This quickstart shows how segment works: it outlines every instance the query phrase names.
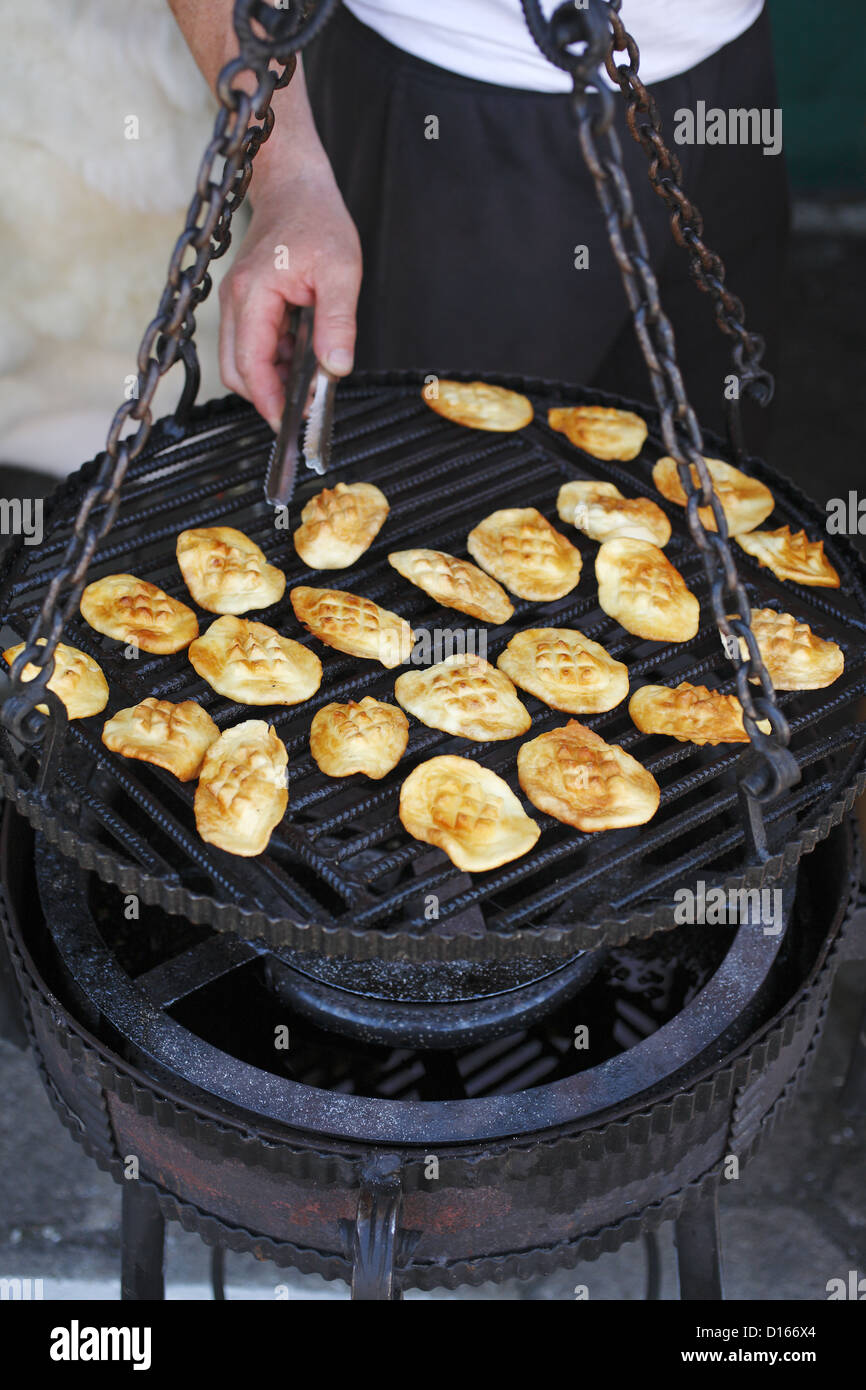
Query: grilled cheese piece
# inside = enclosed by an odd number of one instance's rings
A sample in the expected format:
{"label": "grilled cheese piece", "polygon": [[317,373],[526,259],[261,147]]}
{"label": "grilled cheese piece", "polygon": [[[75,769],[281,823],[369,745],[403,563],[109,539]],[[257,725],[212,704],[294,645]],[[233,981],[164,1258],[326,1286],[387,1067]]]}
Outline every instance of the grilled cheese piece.
{"label": "grilled cheese piece", "polygon": [[105,577],[88,585],[81,594],[80,611],[85,621],[98,632],[151,653],[162,654],[174,653],[187,647],[198,634],[198,621],[193,611],[184,604],[174,599],[157,586],[128,574],[118,574]]}
{"label": "grilled cheese piece", "polygon": [[497,774],[468,758],[448,755],[433,758],[416,767],[402,785],[399,806],[400,819],[410,836],[442,849],[459,869],[469,872],[490,870],[522,856],[534,846],[540,835],[540,828],[525,812],[518,798]]}
{"label": "grilled cheese piece", "polygon": [[643,765],[617,745],[610,744],[576,720],[570,720],[563,727],[549,731],[522,745],[518,752],[518,774],[521,787],[536,807],[563,822],[584,831],[594,832],[643,824],[654,816],[659,806],[660,790],[654,778]]}
{"label": "grilled cheese piece", "polygon": [[557,509],[559,517],[592,539],[600,542],[619,537],[628,537],[645,540],[660,547],[666,545],[671,535],[671,525],[666,515],[654,502],[645,498],[626,498],[614,484],[592,480],[578,480],[561,485],[557,499]]}
{"label": "grilled cheese piece", "polygon": [[325,775],[336,778],[361,773],[373,779],[380,779],[394,768],[406,750],[409,734],[408,720],[401,709],[366,695],[360,702],[330,703],[315,713],[310,730],[310,751],[317,765]]}
{"label": "grilled cheese piece", "polygon": [[519,687],[534,695],[552,708],[572,713],[596,713],[612,709],[626,697],[629,687],[628,667],[610,656],[603,647],[576,630],[561,628],[530,628],[517,633],[497,659],[497,666]]}
{"label": "grilled cheese piece", "polygon": [[639,454],[648,432],[645,422],[633,412],[598,406],[580,406],[549,409],[547,421],[553,430],[564,433],[571,443],[598,459],[630,461]]}
{"label": "grilled cheese piece", "polygon": [[206,633],[189,647],[189,659],[196,672],[216,691],[230,700],[253,705],[294,705],[309,698],[318,690],[322,677],[322,665],[316,654],[292,639],[283,637],[268,625],[226,614],[211,624]]}
{"label": "grilled cheese piece", "polygon": [[503,588],[494,580],[473,564],[436,550],[414,549],[389,553],[388,561],[397,572],[428,594],[441,605],[450,607],[486,622],[498,625],[505,623],[513,614],[514,608]]}
{"label": "grilled cheese piece", "polygon": [[508,389],[478,381],[466,383],[445,379],[435,379],[422,389],[422,399],[436,413],[466,427],[484,430],[507,432],[516,431],[530,423],[534,414],[533,407],[526,396]]}
{"label": "grilled cheese piece", "polygon": [[[737,697],[685,682],[674,688],[658,685],[647,685],[636,691],[629,703],[629,714],[636,726],[644,733],[665,735],[681,742],[692,742],[696,744],[746,743],[750,740],[744,726],[742,705]],[[770,732],[771,727],[768,721],[759,721],[761,731]]]}
{"label": "grilled cheese piece", "polygon": [[838,588],[840,584],[839,574],[825,556],[823,541],[810,542],[804,530],[793,534],[786,526],[773,531],[757,531],[735,536],[739,546],[782,580],[789,580],[810,586]]}
{"label": "grilled cheese piece", "polygon": [[[65,707],[69,720],[87,717],[103,711],[108,701],[109,689],[105,676],[97,662],[80,650],[58,641],[55,650],[54,669],[46,688],[56,694]],[[3,656],[10,667],[26,645],[22,642],[4,651]],[[34,663],[26,663],[22,677],[23,681],[31,681],[41,669]],[[48,714],[48,705],[41,704],[36,707],[40,712]],[[46,639],[39,637],[37,644],[44,647]]]}
{"label": "grilled cheese piece", "polygon": [[[774,511],[775,503],[773,495],[765,485],[722,460],[711,458],[704,459],[722,505],[729,533],[733,535],[750,531],[761,524]],[[673,458],[666,456],[659,459],[653,467],[653,479],[660,493],[668,500],[682,507],[687,506],[687,498],[679,476],[677,464]],[[711,507],[700,507],[697,512],[705,528],[712,531],[718,530]],[[696,487],[701,487],[696,466],[691,464],[691,478]]]}
{"label": "grilled cheese piece", "polygon": [[478,564],[513,593],[524,599],[546,602],[562,597],[575,588],[580,579],[582,560],[580,552],[535,508],[504,508],[490,514],[468,534],[467,549]]}
{"label": "grilled cheese piece", "polygon": [[344,591],[300,586],[291,590],[290,597],[297,619],[326,645],[354,656],[376,660],[389,669],[408,661],[413,646],[413,636],[409,624],[396,614],[380,607],[370,599]]}
{"label": "grilled cheese piece", "polygon": [[699,628],[700,606],[678,571],[657,546],[641,540],[619,538],[604,542],[598,552],[595,565],[599,602],[603,610],[631,634],[650,640],[681,643],[695,636]]}
{"label": "grilled cheese piece", "polygon": [[[825,689],[843,674],[845,663],[843,651],[835,642],[824,640],[814,634],[808,624],[798,622],[792,615],[766,608],[751,610],[751,625],[762,658],[776,690],[798,690]],[[748,647],[744,639],[739,639],[740,651],[744,660],[748,660]]]}
{"label": "grilled cheese piece", "polygon": [[348,484],[339,481],[334,488],[326,488],[308,501],[301,512],[302,524],[294,534],[295,549],[305,564],[314,569],[336,569],[350,567],[369,548],[385,521],[389,511],[387,499],[378,487],[364,482]]}
{"label": "grilled cheese piece", "polygon": [[427,726],[458,736],[480,741],[507,739],[526,732],[531,724],[530,715],[518,698],[511,679],[479,656],[456,654],[425,670],[402,674],[395,682],[395,696],[403,707]]}
{"label": "grilled cheese piece", "polygon": [[241,531],[231,527],[217,526],[185,530],[178,535],[176,546],[177,560],[189,592],[199,606],[210,612],[221,614],[242,614],[253,609],[264,609],[278,602],[285,590],[286,579],[282,571],[268,562],[262,549]]}
{"label": "grilled cheese piece", "polygon": [[122,756],[147,762],[167,770],[184,783],[198,775],[207,750],[219,738],[219,729],[208,713],[194,701],[188,700],[178,703],[149,697],[135,706],[120,710],[104,724],[101,740],[109,750]]}
{"label": "grilled cheese piece", "polygon": [[260,720],[249,720],[226,729],[208,749],[201,770],[194,803],[196,825],[202,839],[229,853],[244,857],[252,857],[264,851],[277,824],[283,819],[288,803],[287,776],[288,756],[284,745],[270,725]]}

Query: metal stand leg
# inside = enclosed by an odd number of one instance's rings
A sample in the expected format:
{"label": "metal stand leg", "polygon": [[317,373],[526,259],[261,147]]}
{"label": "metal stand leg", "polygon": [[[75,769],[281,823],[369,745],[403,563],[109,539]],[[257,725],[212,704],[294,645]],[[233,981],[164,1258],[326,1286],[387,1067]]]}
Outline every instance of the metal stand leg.
{"label": "metal stand leg", "polygon": [[126,1181],[122,1188],[122,1267],[121,1300],[160,1301],[164,1299],[164,1220],[154,1192],[135,1181]]}
{"label": "metal stand leg", "polygon": [[675,1222],[675,1234],[681,1301],[714,1301],[723,1300],[719,1228],[718,1195],[715,1190],[712,1195],[681,1215]]}
{"label": "metal stand leg", "polygon": [[403,1295],[395,1286],[394,1275],[399,1216],[401,1204],[401,1177],[402,1161],[397,1155],[378,1155],[365,1169],[362,1179],[353,1242],[353,1260],[352,1299],[362,1301],[399,1301]]}
{"label": "metal stand leg", "polygon": [[847,1113],[853,1115],[866,1115],[866,1009],[864,1009],[851,1053],[847,1076],[839,1098],[840,1107]]}
{"label": "metal stand leg", "polygon": [[656,1232],[652,1231],[644,1234],[644,1245],[647,1263],[645,1301],[658,1301],[660,1297],[662,1272],[660,1251]]}
{"label": "metal stand leg", "polygon": [[221,1246],[214,1246],[211,1251],[211,1277],[213,1297],[214,1301],[225,1301],[226,1297],[225,1290],[225,1249]]}

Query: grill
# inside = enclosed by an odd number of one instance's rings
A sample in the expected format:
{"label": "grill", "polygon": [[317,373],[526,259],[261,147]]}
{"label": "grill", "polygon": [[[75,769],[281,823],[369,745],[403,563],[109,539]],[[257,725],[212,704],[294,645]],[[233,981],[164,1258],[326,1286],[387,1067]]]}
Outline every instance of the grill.
{"label": "grill", "polygon": [[[73,1135],[123,1189],[123,1297],[163,1298],[163,1222],[174,1219],[212,1245],[215,1292],[220,1297],[225,1248],[351,1283],[355,1298],[395,1299],[407,1288],[431,1289],[542,1275],[645,1238],[649,1259],[648,1297],[658,1297],[659,1258],[653,1234],[663,1221],[675,1220],[681,1297],[700,1300],[721,1298],[717,1197],[732,1155],[745,1163],[791,1101],[814,1056],[836,964],[857,949],[849,918],[859,871],[850,822],[838,827],[804,860],[785,902],[785,934],[767,938],[748,922],[736,928],[684,927],[615,949],[571,1003],[495,1041],[436,1052],[348,1041],[288,1010],[262,955],[226,954],[228,937],[149,907],[130,924],[121,894],[64,856],[7,809],[0,846],[0,917],[24,1001],[27,1031],[55,1110]],[[182,961],[209,948],[224,953],[222,970],[201,986],[183,975]],[[284,1054],[273,1049],[274,1022],[290,1024],[292,1045]],[[575,1017],[589,1026],[589,1047],[573,1047]],[[126,1180],[130,1153],[139,1158],[139,1181]]]}
{"label": "grill", "polygon": [[[781,695],[803,781],[767,815],[769,859],[757,861],[745,829],[737,788],[747,754],[730,745],[704,750],[639,733],[622,707],[584,722],[643,761],[662,785],[661,809],[649,826],[597,835],[581,834],[533,810],[543,832],[533,852],[500,869],[468,877],[404,832],[397,816],[398,788],[416,762],[440,752],[469,752],[516,787],[515,756],[519,740],[473,746],[414,723],[405,759],[379,784],[325,778],[309,757],[308,730],[313,711],[329,701],[370,695],[393,701],[393,671],[321,648],[297,624],[288,600],[256,616],[322,652],[325,676],[317,696],[300,707],[264,709],[289,750],[290,806],[265,855],[251,864],[204,845],[195,833],[191,790],[160,771],[110,755],[98,739],[102,717],[71,723],[43,800],[37,793],[35,760],[2,731],[6,787],[44,832],[104,878],[166,909],[289,951],[367,960],[535,962],[542,966],[672,925],[672,893],[696,880],[751,887],[776,880],[840,818],[861,785],[866,731],[857,704],[866,689],[866,606],[862,563],[847,541],[828,537],[827,552],[843,578],[839,593],[780,583],[747,556],[737,556],[753,606],[784,607],[844,648],[846,672],[828,691]],[[174,557],[174,537],[185,527],[229,522],[248,532],[287,573],[289,582],[338,583],[402,614],[418,633],[471,646],[485,636],[492,661],[517,629],[533,625],[576,626],[628,664],[632,683],[690,681],[731,691],[733,675],[706,606],[707,582],[679,509],[664,503],[675,530],[667,552],[703,603],[704,623],[693,641],[666,646],[629,637],[598,605],[593,569],[595,546],[579,537],[585,566],[577,591],[552,604],[518,602],[510,624],[486,632],[403,581],[387,564],[387,551],[415,543],[464,555],[467,531],[499,504],[536,505],[551,517],[560,483],[584,475],[614,481],[624,492],[655,497],[650,468],[663,449],[655,414],[639,406],[651,430],[641,458],[628,465],[593,460],[546,427],[546,407],[555,403],[633,404],[557,385],[501,379],[531,395],[536,421],[518,436],[472,434],[431,413],[420,400],[421,372],[355,379],[340,391],[334,446],[341,479],[376,481],[393,509],[375,544],[351,570],[319,576],[303,567],[260,495],[269,434],[250,409],[232,400],[200,409],[183,439],[159,439],[132,468],[118,520],[92,561],[91,576],[129,570],[188,600]],[[98,659],[110,681],[110,712],[150,696],[199,700],[222,727],[249,716],[249,709],[219,698],[196,675],[185,656],[128,659],[121,648],[75,619],[66,638]],[[11,636],[24,637],[69,537],[70,521],[90,474],[86,467],[55,500],[38,551],[20,546],[5,570],[0,595]],[[772,488],[778,505],[771,522],[816,532],[823,522],[817,508],[757,460],[748,466]],[[565,719],[526,695],[535,735]],[[439,897],[439,920],[425,920],[430,893]],[[299,489],[299,505],[319,486],[312,478]]]}
{"label": "grill", "polygon": [[[801,777],[794,789],[783,727],[755,748],[698,748],[641,735],[622,707],[585,722],[644,762],[661,784],[661,808],[649,826],[588,836],[534,812],[542,832],[535,850],[505,867],[470,877],[404,833],[397,814],[400,783],[432,754],[469,752],[516,787],[516,741],[472,746],[415,724],[400,766],[377,785],[322,778],[308,753],[309,720],[328,701],[393,696],[393,672],[328,651],[320,692],[298,709],[264,709],[289,751],[289,810],[262,857],[240,861],[202,843],[195,831],[191,790],[157,769],[117,759],[100,744],[101,720],[51,721],[41,749],[26,718],[27,694],[13,693],[1,731],[3,931],[24,1004],[26,1030],[58,1114],[101,1166],[123,1181],[125,1154],[140,1156],[140,1181],[123,1183],[124,1297],[162,1297],[162,1224],[169,1215],[213,1244],[216,1296],[225,1246],[350,1281],[359,1299],[541,1272],[597,1255],[675,1218],[682,1297],[721,1297],[716,1200],[727,1156],[748,1157],[791,1096],[813,1054],[856,894],[858,859],[848,812],[865,785],[866,601],[863,564],[848,541],[827,537],[826,549],[843,582],[837,594],[782,583],[737,551],[737,564],[751,606],[784,608],[844,648],[846,673],[828,691],[779,695]],[[519,628],[574,625],[628,664],[632,685],[688,681],[733,691],[734,671],[720,643],[719,594],[737,594],[725,552],[654,493],[651,464],[664,452],[700,473],[703,501],[718,507],[700,452],[725,456],[722,441],[702,436],[690,410],[611,125],[611,96],[599,81],[595,112],[585,92],[612,44],[633,61],[619,71],[632,129],[653,159],[651,175],[733,348],[741,390],[766,399],[773,387],[720,262],[700,240],[701,215],[685,197],[615,5],[544,19],[535,0],[523,0],[532,35],[551,60],[572,73],[580,143],[599,194],[659,410],[558,383],[496,378],[531,397],[536,419],[517,435],[470,434],[424,407],[421,371],[355,376],[339,388],[334,449],[342,480],[378,483],[392,506],[384,531],[355,567],[323,578],[397,610],[421,636],[422,664],[441,659],[453,639],[494,659]],[[256,97],[239,94],[228,67],[218,83],[222,107],[157,312],[139,348],[138,396],[115,415],[104,452],[55,494],[39,548],[14,547],[0,572],[0,604],[9,645],[58,615],[63,584],[127,570],[188,601],[173,554],[179,530],[227,522],[251,535],[294,584],[311,580],[261,496],[271,432],[236,398],[195,408],[194,309],[209,291],[208,262],[228,248],[229,226],[272,116],[269,97],[292,76],[295,54],[326,20],[335,0],[286,16],[253,0],[235,4],[241,66],[256,75]],[[598,477],[665,506],[674,527],[667,553],[701,601],[704,624],[692,642],[668,645],[633,640],[598,607],[592,545],[578,537],[585,571],[576,592],[545,606],[518,601],[510,624],[481,632],[396,577],[386,552],[419,545],[464,555],[467,531],[500,505],[535,506],[551,518],[562,481]],[[63,634],[102,665],[112,691],[108,714],[148,697],[198,700],[223,728],[249,715],[197,679],[185,655],[154,659],[103,640],[74,615]],[[629,464],[598,462],[546,427],[549,405],[600,404],[638,410],[650,428],[641,458]],[[701,882],[735,891],[779,886],[783,930],[767,933],[753,904],[730,927],[676,926],[674,894]],[[769,524],[824,534],[824,514],[783,478],[748,458],[778,502]],[[179,357],[187,378],[176,416],[149,429],[156,383]],[[312,646],[286,601],[255,616]],[[535,736],[565,719],[526,695]],[[758,813],[756,770],[784,791]],[[752,656],[739,671],[743,704],[762,665]],[[274,1029],[287,1020],[293,1044],[282,1058],[274,1047]],[[650,1240],[649,1297],[657,1293],[657,1254]],[[739,463],[743,440],[732,408],[730,438]],[[300,505],[321,485],[311,477],[298,488]]]}

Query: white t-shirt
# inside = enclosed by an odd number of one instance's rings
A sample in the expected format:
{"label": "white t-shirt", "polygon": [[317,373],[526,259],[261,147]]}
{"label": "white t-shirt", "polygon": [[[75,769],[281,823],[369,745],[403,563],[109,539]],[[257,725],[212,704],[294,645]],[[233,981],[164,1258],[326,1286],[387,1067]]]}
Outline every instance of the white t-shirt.
{"label": "white t-shirt", "polygon": [[[549,63],[534,42],[525,23],[520,0],[345,0],[348,9],[362,22],[397,47],[442,68],[489,83],[544,92],[563,92],[572,89],[569,74]],[[645,82],[655,83],[688,70],[745,32],[760,14],[764,0],[624,0],[621,13],[626,29],[632,34],[640,51],[640,74]],[[559,0],[542,0],[546,14],[552,12]]]}

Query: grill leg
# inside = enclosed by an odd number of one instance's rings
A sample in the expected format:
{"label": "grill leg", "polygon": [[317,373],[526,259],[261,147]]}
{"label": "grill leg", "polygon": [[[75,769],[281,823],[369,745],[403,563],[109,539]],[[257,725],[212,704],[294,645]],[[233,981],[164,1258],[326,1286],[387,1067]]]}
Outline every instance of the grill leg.
{"label": "grill leg", "polygon": [[214,1246],[211,1251],[211,1277],[213,1297],[215,1301],[225,1301],[225,1249],[221,1246]]}
{"label": "grill leg", "polygon": [[714,1189],[713,1194],[682,1214],[675,1222],[675,1236],[681,1301],[718,1301],[723,1299],[719,1229],[718,1194]]}
{"label": "grill leg", "polygon": [[660,1298],[662,1267],[657,1235],[653,1230],[644,1234],[644,1245],[647,1264],[645,1301],[658,1301]]}
{"label": "grill leg", "polygon": [[866,1009],[865,1007],[851,1053],[848,1073],[840,1097],[840,1105],[846,1113],[854,1115],[866,1115]]}
{"label": "grill leg", "polygon": [[122,1188],[122,1265],[121,1300],[160,1301],[165,1297],[163,1268],[164,1254],[164,1220],[154,1192],[135,1181],[126,1181]]}
{"label": "grill leg", "polygon": [[399,1301],[402,1296],[395,1284],[394,1275],[401,1197],[401,1158],[385,1153],[373,1159],[363,1172],[353,1239],[353,1256],[352,1299],[362,1301]]}

